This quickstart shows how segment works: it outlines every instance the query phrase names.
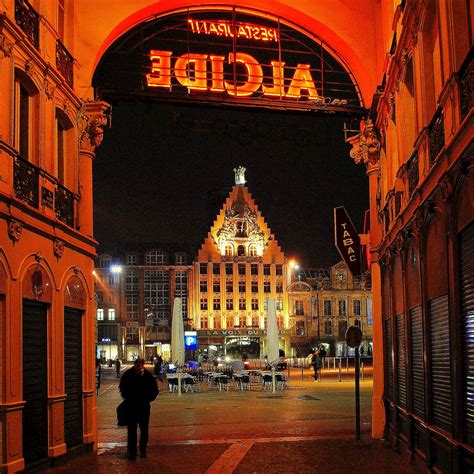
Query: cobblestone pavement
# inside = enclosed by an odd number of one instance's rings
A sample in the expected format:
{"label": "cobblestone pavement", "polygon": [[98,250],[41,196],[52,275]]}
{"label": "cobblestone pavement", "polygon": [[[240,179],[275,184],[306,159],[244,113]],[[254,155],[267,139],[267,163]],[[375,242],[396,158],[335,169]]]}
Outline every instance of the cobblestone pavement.
{"label": "cobblestone pavement", "polygon": [[57,465],[45,472],[72,473],[76,472],[119,473],[139,472],[174,473],[314,473],[328,470],[335,472],[394,473],[414,472],[408,464],[382,442],[370,439],[371,380],[361,382],[361,419],[362,441],[354,440],[354,383],[347,381],[339,383],[335,377],[324,377],[326,381],[314,382],[309,371],[301,381],[301,372],[293,372],[289,390],[275,392],[264,391],[256,384],[251,391],[209,391],[206,384],[201,384],[201,391],[197,393],[168,393],[166,385],[160,382],[160,394],[152,406],[149,451],[147,459],[139,458],[133,462],[126,459],[126,429],[117,427],[115,409],[121,400],[118,390],[118,380],[112,372],[105,372],[98,398],[99,422],[99,454],[90,454],[64,462],[58,461]]}

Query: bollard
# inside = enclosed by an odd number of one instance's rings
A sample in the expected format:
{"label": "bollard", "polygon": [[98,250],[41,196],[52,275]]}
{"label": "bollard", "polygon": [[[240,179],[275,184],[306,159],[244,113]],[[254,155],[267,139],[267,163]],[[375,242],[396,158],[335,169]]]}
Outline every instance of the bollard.
{"label": "bollard", "polygon": [[342,362],[340,358],[339,361],[339,380],[337,381],[342,382]]}
{"label": "bollard", "polygon": [[361,366],[361,378],[363,382],[364,380],[364,364],[362,361]]}
{"label": "bollard", "polygon": [[301,366],[301,380],[304,380],[304,367],[302,363]]}
{"label": "bollard", "polygon": [[346,372],[349,372],[348,363],[348,357],[346,357]]}

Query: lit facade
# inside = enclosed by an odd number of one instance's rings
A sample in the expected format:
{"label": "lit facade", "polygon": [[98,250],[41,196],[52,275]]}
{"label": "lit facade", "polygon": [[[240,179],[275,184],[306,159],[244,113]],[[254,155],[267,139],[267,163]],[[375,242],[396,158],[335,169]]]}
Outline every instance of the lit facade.
{"label": "lit facade", "polygon": [[171,323],[173,311],[174,298],[181,297],[184,325],[188,325],[190,303],[192,296],[192,267],[190,263],[191,257],[188,250],[177,245],[145,244],[123,244],[123,250],[100,254],[96,260],[95,277],[95,290],[97,298],[96,318],[97,322],[97,357],[106,361],[118,358],[124,361],[132,361],[142,355],[147,361],[159,353],[167,361],[170,357]]}
{"label": "lit facade", "polygon": [[289,354],[290,342],[287,290],[290,272],[285,256],[264,220],[249,191],[245,185],[244,168],[236,168],[236,182],[199,251],[194,266],[194,295],[192,306],[193,324],[197,330],[199,346],[211,355],[225,355],[232,359],[240,359],[244,354],[251,358],[263,358],[265,354],[265,342],[267,314],[267,298],[271,297],[275,299],[278,325],[280,332],[280,348]]}
{"label": "lit facade", "polygon": [[311,348],[320,343],[325,345],[328,356],[339,356],[354,355],[354,350],[348,347],[345,342],[345,332],[349,326],[358,325],[362,332],[362,353],[366,356],[372,355],[373,348],[372,331],[373,322],[372,307],[372,295],[370,289],[370,281],[365,277],[353,277],[344,263],[340,262],[328,269],[305,269],[298,271],[298,279],[292,282],[287,289],[291,332],[292,356],[306,356]]}

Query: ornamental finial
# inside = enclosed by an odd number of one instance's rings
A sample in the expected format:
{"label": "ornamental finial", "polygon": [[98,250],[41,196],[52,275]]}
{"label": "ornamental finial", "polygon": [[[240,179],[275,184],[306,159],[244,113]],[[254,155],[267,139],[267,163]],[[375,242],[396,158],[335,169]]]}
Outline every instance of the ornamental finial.
{"label": "ornamental finial", "polygon": [[235,184],[238,185],[244,185],[246,182],[245,178],[245,174],[246,168],[239,166],[238,168],[234,168],[235,178]]}

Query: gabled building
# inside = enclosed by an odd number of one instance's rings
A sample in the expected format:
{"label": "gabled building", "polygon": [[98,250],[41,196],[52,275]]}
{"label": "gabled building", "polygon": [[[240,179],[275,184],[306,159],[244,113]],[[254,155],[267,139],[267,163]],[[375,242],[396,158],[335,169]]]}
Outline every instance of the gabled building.
{"label": "gabled building", "polygon": [[194,266],[194,296],[192,304],[193,325],[197,328],[199,347],[210,355],[223,354],[233,359],[239,359],[243,355],[253,358],[264,357],[267,316],[267,298],[272,297],[276,299],[277,319],[281,335],[279,347],[289,354],[290,342],[288,303],[286,294],[289,278],[289,271],[286,258],[277,241],[269,228],[245,184],[244,168],[240,167],[235,170],[235,184],[199,251]]}

